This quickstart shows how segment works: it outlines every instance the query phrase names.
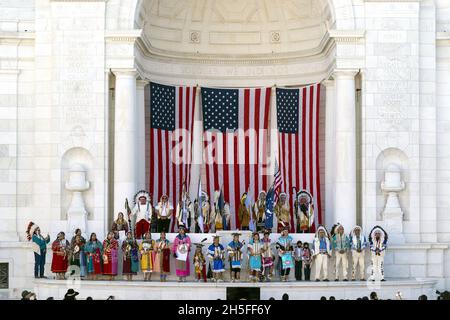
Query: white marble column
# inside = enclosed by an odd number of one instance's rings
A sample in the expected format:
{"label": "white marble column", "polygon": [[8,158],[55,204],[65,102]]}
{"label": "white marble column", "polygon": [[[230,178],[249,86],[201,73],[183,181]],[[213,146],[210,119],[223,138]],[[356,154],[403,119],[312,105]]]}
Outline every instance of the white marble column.
{"label": "white marble column", "polygon": [[343,225],[346,230],[350,230],[356,223],[356,122],[355,79],[356,71],[350,70],[338,70],[333,75],[335,82],[335,94],[336,98],[335,105],[335,137],[336,141],[335,148],[335,164],[334,205],[334,216],[335,220]]}
{"label": "white marble column", "polygon": [[145,90],[146,86],[149,82],[146,80],[138,80],[136,83],[136,99],[137,111],[136,109],[137,117],[138,143],[137,146],[137,161],[138,169],[137,173],[138,177],[137,182],[137,190],[146,189],[146,159],[145,155],[146,145],[145,114]]}
{"label": "white marble column", "polygon": [[335,131],[335,102],[336,98],[335,93],[335,80],[326,80],[321,83],[326,87],[326,112],[325,135],[325,223],[326,227],[330,228],[336,221],[334,206],[335,184],[335,152],[336,154],[335,146],[336,142]]}
{"label": "white marble column", "polygon": [[119,69],[112,70],[116,78],[115,92],[114,151],[114,217],[119,212],[124,210],[125,197],[132,203],[132,198],[137,190],[138,176],[138,130],[139,126],[137,121],[138,117],[136,95],[136,81],[137,71],[130,69]]}
{"label": "white marble column", "polygon": [[[197,87],[196,94],[195,102],[194,123],[192,135],[192,149],[191,162],[192,160],[191,169],[191,174],[189,190],[189,194],[192,202],[197,198],[198,184],[200,178],[201,180],[201,167],[203,156],[202,140],[203,134],[203,128],[201,119],[200,92],[200,87]],[[206,186],[202,184],[202,188],[206,190]]]}

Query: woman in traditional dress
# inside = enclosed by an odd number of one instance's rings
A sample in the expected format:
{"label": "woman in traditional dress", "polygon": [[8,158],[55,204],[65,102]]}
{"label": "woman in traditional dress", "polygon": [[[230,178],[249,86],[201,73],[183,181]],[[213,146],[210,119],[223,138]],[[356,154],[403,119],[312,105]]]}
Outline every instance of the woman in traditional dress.
{"label": "woman in traditional dress", "polygon": [[160,273],[160,281],[165,282],[168,274],[170,274],[170,256],[171,250],[169,241],[166,238],[166,233],[161,231],[159,238],[154,245],[153,250],[154,248],[153,255],[153,272]]}
{"label": "woman in traditional dress", "polygon": [[140,261],[141,267],[141,269],[144,274],[144,281],[150,281],[153,269],[153,257],[152,253],[154,249],[154,242],[151,238],[151,234],[152,233],[149,232],[145,233],[144,238],[142,242],[139,246],[139,250],[141,255]]}
{"label": "woman in traditional dress", "polygon": [[281,237],[278,240],[276,245],[277,247],[279,256],[281,260],[281,269],[280,273],[281,277],[281,281],[288,281],[290,270],[294,265],[293,254],[294,249],[292,244],[294,239],[288,234],[288,228],[287,226],[282,229]]}
{"label": "woman in traditional dress", "polygon": [[120,212],[118,213],[118,217],[113,223],[111,229],[112,232],[114,232],[114,238],[117,240],[119,240],[120,236],[119,237],[119,232],[122,231],[126,234],[129,230],[128,226],[128,222],[124,219],[124,216],[122,212]]}
{"label": "woman in traditional dress", "polygon": [[253,232],[252,237],[250,241],[248,246],[249,256],[249,277],[251,282],[258,282],[260,278],[260,274],[262,266],[262,260],[261,253],[262,245],[260,239],[259,232]]}
{"label": "woman in traditional dress", "polygon": [[263,276],[265,281],[271,281],[271,279],[273,275],[274,259],[275,257],[272,251],[272,248],[270,236],[270,229],[265,229],[263,239],[261,239],[262,249],[261,247],[262,257]]}
{"label": "woman in traditional dress", "polygon": [[84,243],[82,240],[82,236],[80,235],[75,235],[72,239],[70,244],[69,255],[69,263],[71,267],[70,274],[76,274],[78,271],[80,276],[81,277],[86,275],[81,273],[81,256],[84,249]]}
{"label": "woman in traditional dress", "polygon": [[179,225],[179,234],[175,237],[174,244],[172,250],[173,254],[176,259],[176,274],[179,278],[179,282],[186,282],[186,277],[190,275],[190,267],[189,254],[191,247],[191,241],[189,237],[185,232],[185,225]]}
{"label": "woman in traditional dress", "polygon": [[126,240],[124,240],[122,245],[123,259],[123,275],[126,275],[128,281],[131,281],[133,275],[136,275],[139,267],[139,262],[138,249],[139,247],[136,241],[133,237],[131,231],[128,231],[126,235]]}
{"label": "woman in traditional dress", "polygon": [[87,267],[88,277],[93,280],[97,280],[97,275],[102,274],[102,254],[103,246],[101,242],[97,238],[96,234],[92,233],[89,240],[85,245],[85,251],[87,258]]}
{"label": "woman in traditional dress", "polygon": [[214,280],[216,282],[223,282],[223,274],[225,271],[225,250],[223,246],[219,243],[220,237],[216,234],[213,239],[213,243],[208,248],[208,255],[209,259],[213,262],[212,269]]}
{"label": "woman in traditional dress", "polygon": [[[74,235],[71,240],[71,249],[76,247],[74,243],[76,239],[77,235],[80,239],[79,252],[75,255],[79,257],[79,264],[75,264],[80,268],[80,275],[81,277],[85,277],[87,273],[87,263],[86,259],[85,248],[86,240],[82,235],[81,229],[77,228],[75,231]],[[74,265],[71,262],[70,265]]]}
{"label": "woman in traditional dress", "polygon": [[65,233],[61,231],[58,235],[56,240],[52,244],[53,257],[52,262],[51,270],[56,274],[56,280],[65,280],[65,273],[67,272],[68,264],[68,257],[70,245],[68,241],[65,238]]}
{"label": "woman in traditional dress", "polygon": [[109,280],[112,281],[117,274],[118,266],[118,241],[114,237],[114,232],[109,232],[106,239],[103,242],[103,274],[109,276]]}

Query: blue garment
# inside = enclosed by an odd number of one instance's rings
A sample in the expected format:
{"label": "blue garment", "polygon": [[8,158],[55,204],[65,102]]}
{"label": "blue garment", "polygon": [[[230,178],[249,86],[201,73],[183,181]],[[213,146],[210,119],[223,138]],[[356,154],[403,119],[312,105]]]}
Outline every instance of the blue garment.
{"label": "blue garment", "polygon": [[32,237],[32,241],[36,243],[39,247],[41,251],[42,252],[46,253],[47,245],[50,241],[50,238],[48,238],[46,239],[41,236],[33,235]]}
{"label": "blue garment", "polygon": [[47,250],[47,245],[50,241],[50,238],[44,238],[35,234],[32,237],[32,241],[38,245],[39,247],[39,254],[36,252],[34,252],[35,261],[34,268],[34,274],[35,278],[42,277],[44,276],[45,267],[45,263]]}
{"label": "blue garment", "polygon": [[262,244],[260,240],[255,246],[255,243],[253,239],[251,239],[248,247],[253,249],[252,250],[256,253],[255,255],[251,255],[249,256],[249,260],[250,270],[255,271],[261,271],[262,267],[262,263],[261,252]]}
{"label": "blue garment", "polygon": [[[224,247],[220,244],[216,247],[215,244],[211,244],[208,248],[208,254],[213,261],[213,272],[224,272],[225,270],[225,266],[223,258],[224,254]],[[216,250],[220,251],[219,252],[219,257],[215,257]]]}
{"label": "blue garment", "polygon": [[[103,248],[103,246],[101,242],[97,240],[98,241],[93,242],[89,241],[85,244],[84,250],[88,253],[93,254],[98,250],[99,256],[98,258],[101,259],[101,255]],[[92,273],[94,272],[94,258],[91,254],[87,262],[87,272]]]}
{"label": "blue garment", "polygon": [[321,238],[319,239],[320,241],[319,250],[322,251],[327,251],[327,244],[325,238]]}
{"label": "blue garment", "polygon": [[281,265],[282,269],[288,269],[292,267],[294,263],[292,255],[292,247],[293,239],[292,237],[288,235],[287,237],[283,236],[278,239],[278,244],[283,246],[282,250],[285,251],[280,257],[281,257]]}
{"label": "blue garment", "polygon": [[45,268],[44,270],[45,264],[45,260],[46,256],[41,250],[40,254],[36,254],[38,253],[34,252],[35,261],[34,270],[34,274],[35,278],[41,277],[45,276],[44,275]]}

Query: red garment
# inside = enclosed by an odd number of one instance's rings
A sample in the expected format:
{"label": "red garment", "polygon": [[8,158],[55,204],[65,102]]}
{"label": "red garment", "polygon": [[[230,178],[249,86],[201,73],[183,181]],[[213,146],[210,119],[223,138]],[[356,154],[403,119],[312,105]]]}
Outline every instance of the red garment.
{"label": "red garment", "polygon": [[170,273],[170,259],[171,253],[170,248],[165,248],[162,252],[163,261],[162,264],[162,272],[166,273]]}
{"label": "red garment", "polygon": [[107,239],[106,238],[103,243],[103,274],[106,275],[110,275],[114,276],[117,275],[118,263],[118,241],[114,239],[110,240],[109,243]]}
{"label": "red garment", "polygon": [[148,232],[150,227],[150,223],[144,219],[142,219],[136,223],[135,228],[136,236],[135,234],[136,239],[140,239]]}
{"label": "red garment", "polygon": [[100,249],[96,249],[94,254],[92,258],[93,260],[94,272],[93,272],[95,275],[102,274],[102,267],[101,254]]}
{"label": "red garment", "polygon": [[62,245],[60,240],[55,240],[52,244],[53,257],[51,267],[51,271],[55,273],[63,273],[67,272],[68,266],[68,257],[67,251],[69,248],[69,242],[66,240],[62,240],[65,241],[65,247]]}

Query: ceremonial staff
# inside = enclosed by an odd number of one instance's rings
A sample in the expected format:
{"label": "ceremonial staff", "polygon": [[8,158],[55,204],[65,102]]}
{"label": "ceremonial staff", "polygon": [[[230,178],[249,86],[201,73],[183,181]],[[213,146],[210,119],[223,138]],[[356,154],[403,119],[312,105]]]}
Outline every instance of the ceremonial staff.
{"label": "ceremonial staff", "polygon": [[125,209],[127,212],[129,226],[129,230],[130,230],[132,234],[132,238],[135,239],[135,234],[134,229],[131,222],[131,208],[129,206],[128,200],[126,197],[125,205]]}

